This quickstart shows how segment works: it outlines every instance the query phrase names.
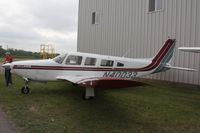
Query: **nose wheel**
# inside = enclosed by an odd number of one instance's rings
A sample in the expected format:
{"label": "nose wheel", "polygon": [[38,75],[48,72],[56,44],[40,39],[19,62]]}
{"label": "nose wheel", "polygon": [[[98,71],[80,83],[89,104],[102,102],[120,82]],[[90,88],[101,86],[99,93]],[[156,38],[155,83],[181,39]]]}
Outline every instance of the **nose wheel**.
{"label": "nose wheel", "polygon": [[28,86],[29,80],[26,78],[24,78],[25,84],[21,89],[21,93],[24,94],[29,94],[30,90]]}
{"label": "nose wheel", "polygon": [[21,89],[21,93],[23,94],[27,94],[31,91],[30,90],[28,86],[23,86]]}

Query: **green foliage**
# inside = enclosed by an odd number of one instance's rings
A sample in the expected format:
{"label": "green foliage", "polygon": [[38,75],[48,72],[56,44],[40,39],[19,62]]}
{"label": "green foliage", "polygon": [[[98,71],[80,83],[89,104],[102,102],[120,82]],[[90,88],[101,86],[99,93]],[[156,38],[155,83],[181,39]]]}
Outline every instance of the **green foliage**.
{"label": "green foliage", "polygon": [[0,57],[4,57],[6,52],[8,52],[6,51],[10,52],[13,57],[18,58],[29,58],[36,59],[40,58],[40,54],[36,52],[24,51],[24,50],[10,49],[7,50],[3,49],[0,45]]}
{"label": "green foliage", "polygon": [[3,46],[0,46],[0,57],[3,57],[4,56],[6,51],[1,47]]}
{"label": "green foliage", "polygon": [[3,75],[0,75],[0,103],[2,108],[13,122],[14,121],[17,127],[21,132],[32,133],[94,133],[132,133],[136,132],[161,133],[165,133],[174,132],[179,133],[200,132],[200,90],[194,86],[177,86],[173,84],[161,82],[145,82],[150,85],[123,89],[103,90],[97,90],[95,99],[88,101],[82,100],[81,96],[84,92],[84,88],[74,87],[70,83],[60,82],[56,83],[54,82],[45,84],[33,83],[30,84],[31,92],[29,95],[24,95],[20,93],[20,89],[23,84],[23,80],[15,76],[14,77],[14,85],[6,88],[4,85]]}

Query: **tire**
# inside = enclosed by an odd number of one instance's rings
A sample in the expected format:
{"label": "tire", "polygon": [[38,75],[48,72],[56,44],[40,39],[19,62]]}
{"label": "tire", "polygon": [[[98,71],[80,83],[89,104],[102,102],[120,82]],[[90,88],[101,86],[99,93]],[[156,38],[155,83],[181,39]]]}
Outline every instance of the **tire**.
{"label": "tire", "polygon": [[24,85],[21,89],[21,93],[24,94],[29,94],[30,90],[29,91],[29,87],[25,86]]}
{"label": "tire", "polygon": [[85,95],[84,93],[82,97],[84,101],[85,100],[91,100],[95,98],[92,96],[85,96]]}
{"label": "tire", "polygon": [[78,85],[74,83],[71,84],[76,87],[78,86]]}

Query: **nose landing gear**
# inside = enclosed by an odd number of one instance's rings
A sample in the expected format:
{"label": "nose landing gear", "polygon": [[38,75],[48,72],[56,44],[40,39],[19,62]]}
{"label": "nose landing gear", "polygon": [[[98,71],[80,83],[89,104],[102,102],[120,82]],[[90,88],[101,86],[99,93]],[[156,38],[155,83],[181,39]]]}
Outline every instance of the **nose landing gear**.
{"label": "nose landing gear", "polygon": [[24,94],[29,94],[30,90],[28,86],[29,80],[26,78],[24,78],[25,84],[21,89],[21,93]]}

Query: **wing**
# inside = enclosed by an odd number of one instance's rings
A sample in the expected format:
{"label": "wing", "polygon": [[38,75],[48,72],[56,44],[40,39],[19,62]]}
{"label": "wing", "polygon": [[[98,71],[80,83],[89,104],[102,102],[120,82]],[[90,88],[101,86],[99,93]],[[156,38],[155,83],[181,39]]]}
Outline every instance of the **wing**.
{"label": "wing", "polygon": [[117,78],[100,77],[94,77],[78,76],[61,76],[57,77],[58,80],[62,80],[71,82],[77,85],[88,88],[125,88],[135,86],[139,86],[144,85],[140,82],[127,79]]}
{"label": "wing", "polygon": [[79,81],[85,79],[89,78],[85,76],[59,76],[55,78],[58,80],[62,80],[71,82],[75,84]]}

